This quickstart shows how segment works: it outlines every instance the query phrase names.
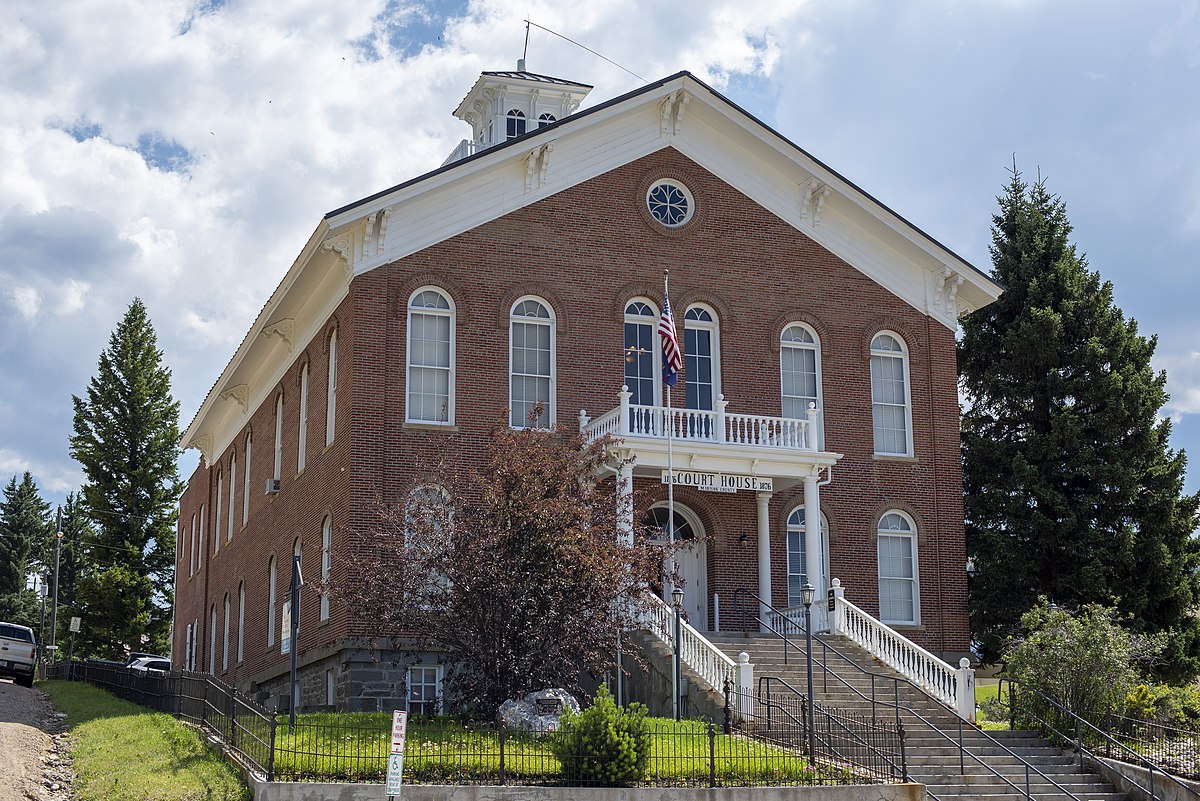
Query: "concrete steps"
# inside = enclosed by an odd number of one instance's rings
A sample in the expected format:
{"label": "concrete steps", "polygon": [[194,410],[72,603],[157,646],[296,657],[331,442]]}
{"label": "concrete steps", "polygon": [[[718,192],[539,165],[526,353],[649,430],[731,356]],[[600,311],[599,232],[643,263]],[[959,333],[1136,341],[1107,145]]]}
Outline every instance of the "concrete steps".
{"label": "concrete steps", "polygon": [[[939,800],[1014,801],[1025,798],[1027,770],[1029,793],[1038,801],[1129,801],[1127,797],[1095,774],[1081,767],[1077,756],[1057,748],[1033,732],[983,731],[970,724],[962,723],[953,711],[916,689],[896,673],[846,639],[819,635],[814,641],[814,697],[823,707],[870,716],[873,672],[877,717],[894,717],[895,711],[883,705],[893,704],[898,691],[907,765],[912,779],[926,785],[929,793]],[[749,653],[758,689],[767,687],[762,677],[780,679],[803,694],[807,681],[805,644],[802,639],[794,640],[785,662],[781,640],[773,635],[716,633],[705,636],[736,660],[739,652]],[[772,693],[797,701],[780,682],[771,681]],[[823,660],[842,681],[824,680],[819,666]],[[964,753],[959,754],[960,735]]]}

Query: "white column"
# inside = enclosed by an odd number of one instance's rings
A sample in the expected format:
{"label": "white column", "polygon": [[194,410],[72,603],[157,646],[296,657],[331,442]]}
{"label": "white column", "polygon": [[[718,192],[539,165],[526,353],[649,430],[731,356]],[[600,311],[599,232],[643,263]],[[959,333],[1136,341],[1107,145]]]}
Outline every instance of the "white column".
{"label": "white column", "polygon": [[[763,602],[770,602],[772,595],[769,502],[772,496],[771,492],[760,492],[756,493],[757,505],[758,541],[758,566],[759,578],[758,595]],[[760,633],[769,631],[767,623],[770,612],[765,603],[761,603],[759,611],[760,625]]]}
{"label": "white column", "polygon": [[804,478],[805,536],[805,556],[807,571],[807,579],[816,590],[814,606],[820,604],[823,609],[825,598],[822,573],[823,565],[820,548],[820,524],[821,520],[818,485],[819,475],[814,467],[813,473]]}
{"label": "white column", "polygon": [[617,474],[618,488],[617,502],[619,539],[620,544],[632,547],[633,543],[634,514],[633,501],[633,462],[627,455],[617,451],[617,455],[621,460]]}
{"label": "white column", "polygon": [[737,693],[737,702],[736,707],[741,719],[749,720],[753,712],[754,698],[754,669],[747,652],[743,651],[739,653],[737,664],[735,670],[735,686]]}

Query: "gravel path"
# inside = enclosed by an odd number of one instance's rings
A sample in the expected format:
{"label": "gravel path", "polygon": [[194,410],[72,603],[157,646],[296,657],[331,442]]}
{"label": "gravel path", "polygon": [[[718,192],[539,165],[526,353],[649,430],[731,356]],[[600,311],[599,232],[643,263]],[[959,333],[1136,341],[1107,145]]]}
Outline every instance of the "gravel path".
{"label": "gravel path", "polygon": [[0,680],[0,801],[51,801],[71,798],[70,788],[71,774],[68,744],[65,733],[65,715],[53,712],[44,693],[36,689],[28,689]]}

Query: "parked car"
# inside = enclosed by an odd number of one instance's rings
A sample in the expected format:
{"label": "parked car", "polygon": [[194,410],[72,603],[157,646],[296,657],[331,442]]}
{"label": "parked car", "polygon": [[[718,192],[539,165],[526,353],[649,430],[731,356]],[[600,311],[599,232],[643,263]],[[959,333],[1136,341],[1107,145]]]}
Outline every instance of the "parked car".
{"label": "parked car", "polygon": [[37,662],[37,643],[32,629],[28,627],[0,621],[0,677],[12,677],[17,684],[27,687],[32,687]]}
{"label": "parked car", "polygon": [[164,660],[169,658],[156,654],[137,652],[132,652],[127,658],[125,662],[126,667],[131,666],[138,660],[148,658]]}
{"label": "parked car", "polygon": [[153,656],[147,656],[136,659],[128,666],[130,670],[139,675],[164,675],[171,671],[171,664],[170,660],[163,657]]}

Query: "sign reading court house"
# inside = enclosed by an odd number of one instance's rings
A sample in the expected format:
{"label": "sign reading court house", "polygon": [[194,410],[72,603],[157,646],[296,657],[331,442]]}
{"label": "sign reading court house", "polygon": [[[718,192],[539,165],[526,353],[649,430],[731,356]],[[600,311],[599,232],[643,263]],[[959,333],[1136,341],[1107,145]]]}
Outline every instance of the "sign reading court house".
{"label": "sign reading court house", "polygon": [[674,471],[673,476],[665,469],[661,475],[661,483],[665,484],[672,483],[676,486],[690,487],[703,491],[732,493],[741,490],[773,492],[773,479],[754,476],[690,471]]}

